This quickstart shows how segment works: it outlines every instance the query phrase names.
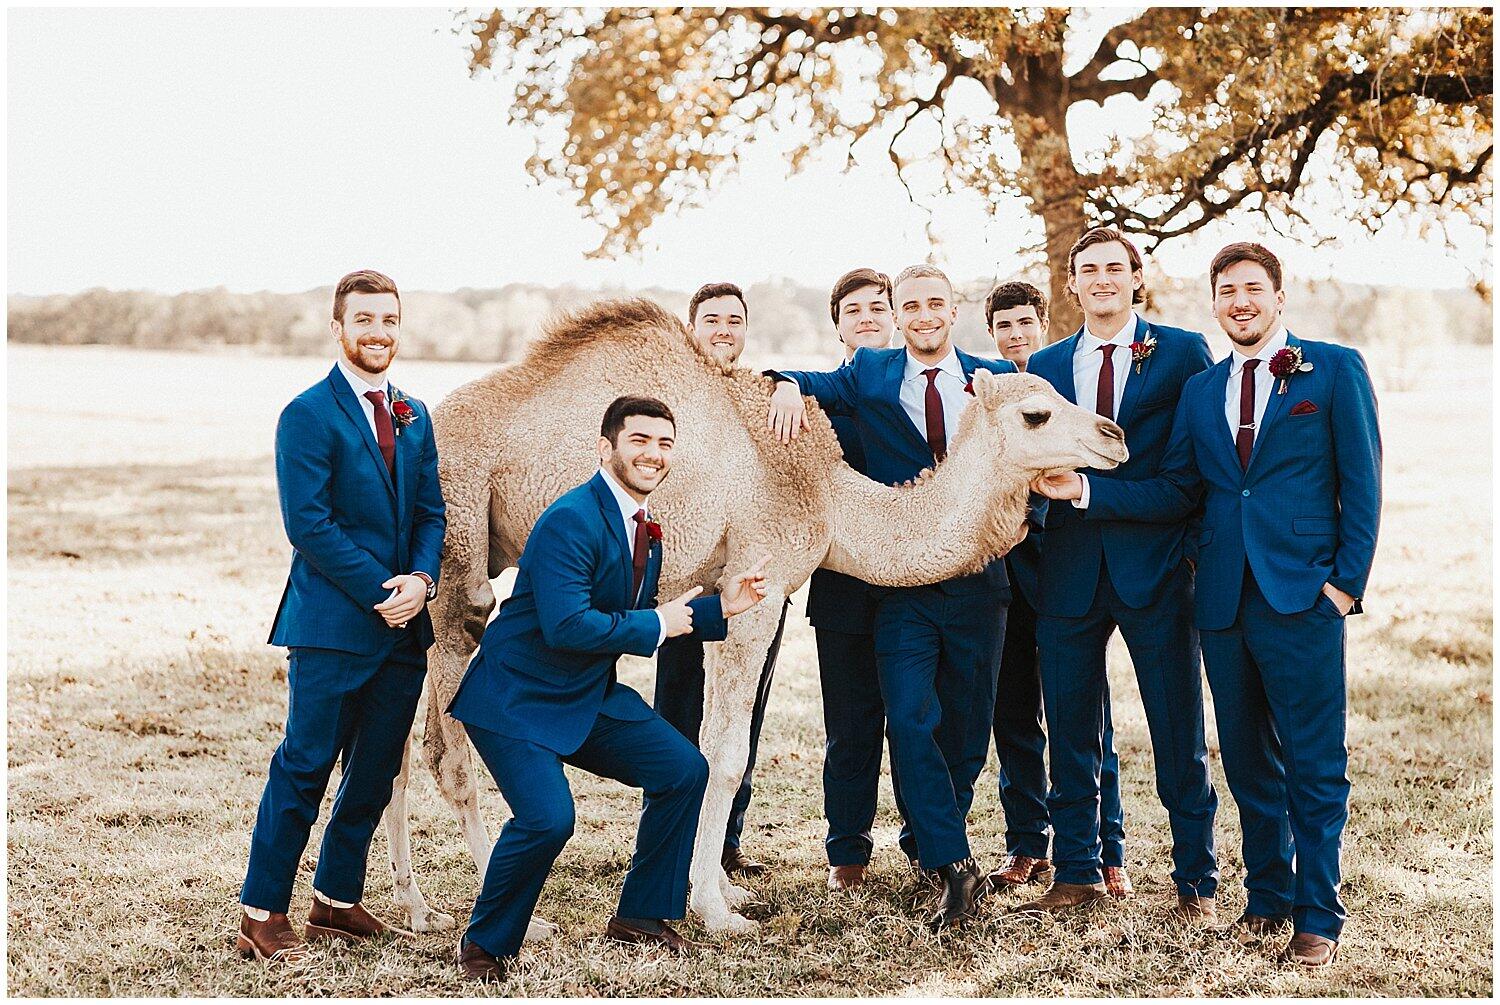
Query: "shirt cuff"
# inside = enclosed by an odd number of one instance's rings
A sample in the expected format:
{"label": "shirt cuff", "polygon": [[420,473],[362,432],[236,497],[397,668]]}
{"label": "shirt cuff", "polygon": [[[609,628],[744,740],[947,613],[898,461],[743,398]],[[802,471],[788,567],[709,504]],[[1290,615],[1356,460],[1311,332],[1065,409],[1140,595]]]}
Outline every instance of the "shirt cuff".
{"label": "shirt cuff", "polygon": [[1073,507],[1080,509],[1087,509],[1089,505],[1090,495],[1090,487],[1088,479],[1086,475],[1080,473],[1079,477],[1082,483],[1081,494],[1078,499],[1071,500]]}
{"label": "shirt cuff", "polygon": [[667,638],[667,628],[664,619],[658,611],[654,611],[659,623],[659,634],[656,646],[658,650]]}

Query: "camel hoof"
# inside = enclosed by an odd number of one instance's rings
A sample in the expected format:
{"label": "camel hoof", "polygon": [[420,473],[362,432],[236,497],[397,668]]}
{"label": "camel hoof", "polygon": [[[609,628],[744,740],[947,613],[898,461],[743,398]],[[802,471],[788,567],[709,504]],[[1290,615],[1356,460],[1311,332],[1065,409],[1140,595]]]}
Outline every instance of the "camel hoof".
{"label": "camel hoof", "polygon": [[739,908],[750,902],[754,899],[754,893],[747,889],[731,884],[722,890],[723,898],[727,906],[732,910]]}
{"label": "camel hoof", "polygon": [[420,933],[426,933],[448,931],[455,928],[455,920],[452,916],[438,911],[428,910],[419,915],[413,914],[410,919],[410,930]]}
{"label": "camel hoof", "polygon": [[759,923],[736,913],[731,912],[712,922],[705,919],[705,927],[712,932],[739,935],[753,935],[759,931]]}
{"label": "camel hoof", "polygon": [[533,916],[529,921],[524,940],[527,943],[541,942],[552,938],[558,934],[560,927],[539,917]]}

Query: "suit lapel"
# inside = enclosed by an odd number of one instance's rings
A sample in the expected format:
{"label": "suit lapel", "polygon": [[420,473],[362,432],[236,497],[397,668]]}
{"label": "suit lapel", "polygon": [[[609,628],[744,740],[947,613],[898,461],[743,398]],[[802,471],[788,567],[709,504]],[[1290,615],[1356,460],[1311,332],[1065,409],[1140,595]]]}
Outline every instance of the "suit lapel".
{"label": "suit lapel", "polygon": [[659,585],[663,554],[663,545],[659,542],[652,542],[648,552],[647,566],[638,598],[634,598],[633,607],[639,607],[648,598],[653,596]]}
{"label": "suit lapel", "polygon": [[[1142,361],[1140,374],[1127,371],[1126,383],[1117,415],[1117,422],[1123,427],[1130,416],[1147,380],[1150,376],[1155,356],[1154,352]],[[1150,333],[1150,325],[1143,319],[1139,318],[1133,341],[1143,343]],[[1134,360],[1127,355],[1126,366],[1134,370]],[[1161,349],[1158,342],[1157,350]]]}
{"label": "suit lapel", "polygon": [[1078,331],[1058,344],[1063,347],[1056,352],[1058,358],[1055,364],[1057,378],[1053,383],[1060,393],[1072,404],[1078,405],[1074,376],[1074,359],[1078,341],[1083,331],[1082,327]]}
{"label": "suit lapel", "polygon": [[1238,470],[1240,466],[1235,442],[1224,411],[1227,393],[1227,386],[1233,357],[1232,353],[1216,365],[1205,386],[1205,391],[1214,410],[1210,413],[1214,420],[1208,424],[1218,432],[1211,435],[1212,442],[1217,444],[1226,461],[1234,470]]}
{"label": "suit lapel", "polygon": [[328,380],[336,401],[362,438],[381,478],[387,490],[395,497],[395,489],[373,431],[353,390],[335,365],[330,372]]}
{"label": "suit lapel", "polygon": [[895,353],[888,359],[883,390],[887,405],[895,413],[897,425],[906,431],[920,450],[931,456],[931,449],[924,432],[916,427],[900,400],[900,394],[903,382],[907,353],[903,350]]}
{"label": "suit lapel", "polygon": [[623,594],[627,610],[632,606],[629,590],[633,578],[632,559],[633,544],[627,539],[618,504],[602,473],[596,473],[590,483],[596,497],[608,536],[614,542],[617,555],[617,566],[624,574]]}
{"label": "suit lapel", "polygon": [[[1277,389],[1281,382],[1280,379],[1273,379],[1271,393],[1255,439],[1247,471],[1253,468],[1262,447],[1275,425],[1284,413],[1288,394],[1278,394]],[[1287,346],[1291,347],[1299,344],[1293,335],[1288,331]]]}
{"label": "suit lapel", "polygon": [[[395,487],[398,516],[404,520],[412,480],[411,469],[414,451],[419,448],[405,441],[411,440],[410,427],[402,427],[395,419],[393,410],[392,419],[395,447],[395,464],[396,472]],[[393,405],[398,393],[397,389],[391,384],[390,391]]]}

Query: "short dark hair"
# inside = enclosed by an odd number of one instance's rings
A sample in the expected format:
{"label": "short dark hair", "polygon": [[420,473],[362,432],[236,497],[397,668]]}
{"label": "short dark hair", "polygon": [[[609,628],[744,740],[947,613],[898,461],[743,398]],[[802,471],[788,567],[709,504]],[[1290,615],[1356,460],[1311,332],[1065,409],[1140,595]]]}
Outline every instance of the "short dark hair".
{"label": "short dark hair", "polygon": [[1030,283],[1018,281],[1011,281],[996,286],[988,295],[985,306],[986,328],[992,328],[994,313],[1028,305],[1033,306],[1039,321],[1045,323],[1048,318],[1048,296]]}
{"label": "short dark hair", "polygon": [[1261,244],[1250,242],[1235,242],[1224,247],[1213,258],[1210,269],[1210,286],[1211,294],[1216,294],[1217,276],[1233,265],[1245,261],[1257,263],[1265,269],[1272,282],[1273,290],[1281,291],[1283,278],[1281,263],[1275,254]]}
{"label": "short dark hair", "polygon": [[898,287],[905,281],[912,278],[936,278],[941,279],[948,285],[951,295],[953,291],[953,284],[947,275],[940,269],[935,266],[926,263],[905,267],[896,277],[892,287]]}
{"label": "short dark hair", "polygon": [[867,287],[876,287],[884,295],[893,309],[893,285],[889,276],[870,268],[859,268],[847,272],[837,280],[830,295],[830,315],[835,327],[838,323],[839,308],[843,299],[858,290]]}
{"label": "short dark hair", "polygon": [[373,270],[360,270],[348,274],[341,278],[336,286],[332,306],[332,320],[342,323],[347,296],[351,293],[390,293],[396,296],[399,308],[400,296],[395,283],[388,276]]}
{"label": "short dark hair", "polygon": [[[1070,278],[1075,276],[1075,259],[1079,253],[1089,247],[1106,243],[1121,243],[1126,249],[1130,266],[1132,272],[1144,271],[1142,256],[1136,246],[1117,229],[1108,227],[1096,227],[1085,232],[1070,249],[1068,259],[1068,273]],[[1141,287],[1134,290],[1132,304],[1144,303],[1146,299],[1146,288],[1143,282]],[[1077,292],[1072,292],[1073,299],[1081,305]]]}
{"label": "short dark hair", "polygon": [[688,315],[690,325],[695,323],[698,309],[701,304],[710,299],[727,296],[733,296],[739,299],[745,311],[745,318],[748,322],[748,306],[743,292],[736,284],[725,282],[704,284],[694,293],[690,301]]}
{"label": "short dark hair", "polygon": [[619,433],[623,430],[626,420],[633,416],[644,416],[664,419],[671,422],[675,432],[675,418],[669,407],[663,402],[653,397],[626,395],[617,398],[606,408],[601,424],[600,435],[616,445]]}

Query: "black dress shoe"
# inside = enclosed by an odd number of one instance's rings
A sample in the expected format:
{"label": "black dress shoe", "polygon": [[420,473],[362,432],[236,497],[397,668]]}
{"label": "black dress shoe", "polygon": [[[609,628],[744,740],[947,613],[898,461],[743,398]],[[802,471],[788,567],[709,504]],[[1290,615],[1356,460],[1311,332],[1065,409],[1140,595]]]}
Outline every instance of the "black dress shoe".
{"label": "black dress shoe", "polygon": [[935,930],[963,924],[974,917],[976,904],[988,889],[985,878],[972,857],[942,867],[936,870],[943,883],[937,909],[929,920],[929,926]]}
{"label": "black dress shoe", "polygon": [[741,875],[749,877],[759,876],[765,873],[768,868],[765,864],[750,858],[739,847],[726,845],[723,850],[721,858],[721,863],[725,872],[730,875]]}
{"label": "black dress shoe", "polygon": [[484,983],[502,983],[505,978],[507,962],[492,955],[464,936],[459,941],[456,952],[456,963],[465,977]]}

